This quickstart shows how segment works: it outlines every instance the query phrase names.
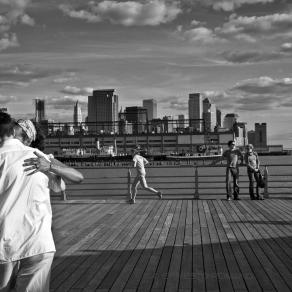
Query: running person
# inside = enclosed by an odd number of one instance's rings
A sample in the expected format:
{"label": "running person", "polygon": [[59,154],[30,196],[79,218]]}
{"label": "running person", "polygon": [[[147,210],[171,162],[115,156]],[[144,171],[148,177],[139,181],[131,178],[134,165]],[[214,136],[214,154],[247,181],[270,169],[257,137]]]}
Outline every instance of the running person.
{"label": "running person", "polygon": [[137,192],[138,185],[141,183],[142,187],[146,190],[159,196],[160,199],[162,199],[162,193],[148,186],[146,180],[145,175],[146,177],[145,165],[149,163],[147,159],[140,155],[140,152],[138,148],[132,150],[133,161],[134,163],[134,168],[136,168],[137,174],[131,187],[131,194],[130,203],[134,204]]}

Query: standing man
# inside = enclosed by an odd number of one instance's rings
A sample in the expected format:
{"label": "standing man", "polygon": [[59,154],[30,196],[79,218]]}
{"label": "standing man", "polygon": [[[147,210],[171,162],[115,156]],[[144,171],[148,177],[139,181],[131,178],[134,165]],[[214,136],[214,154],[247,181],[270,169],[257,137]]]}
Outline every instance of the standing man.
{"label": "standing man", "polygon": [[131,194],[130,203],[134,204],[137,192],[138,185],[141,183],[142,187],[146,190],[157,195],[161,200],[162,198],[162,193],[148,186],[146,180],[145,175],[146,177],[145,165],[149,163],[147,159],[140,155],[140,148],[136,147],[138,148],[132,150],[133,161],[134,165],[133,165],[137,172],[137,173],[131,188]]}
{"label": "standing man", "polygon": [[[51,229],[52,217],[52,213],[50,201],[49,178],[43,171],[53,169],[52,163],[42,156],[35,152],[37,150],[26,146],[21,142],[13,137],[15,123],[7,113],[0,113],[0,140],[2,144],[0,148],[0,168],[1,172],[0,183],[0,292],[14,291],[17,292],[49,292],[49,285],[51,265],[54,257],[55,247]],[[28,127],[26,134],[30,140],[34,140],[36,134],[32,127]],[[23,164],[26,159],[28,160],[25,166],[29,167],[30,173],[26,174]]]}
{"label": "standing man", "polygon": [[[254,150],[254,148],[252,144],[248,144],[246,148],[245,158],[245,162],[247,167],[247,172],[249,180],[249,189],[250,199],[253,200],[263,200],[263,197],[259,195],[259,162],[258,155]],[[254,194],[254,180],[255,178],[256,186],[256,197]]]}
{"label": "standing man", "polygon": [[234,140],[230,140],[228,144],[229,149],[224,152],[221,158],[213,163],[214,164],[220,161],[222,161],[222,158],[226,159],[227,162],[226,167],[226,186],[227,200],[230,201],[232,196],[232,180],[233,182],[233,196],[234,200],[240,200],[239,195],[239,185],[238,181],[239,177],[239,159],[241,160],[241,164],[243,164],[243,156],[239,149],[236,148]]}

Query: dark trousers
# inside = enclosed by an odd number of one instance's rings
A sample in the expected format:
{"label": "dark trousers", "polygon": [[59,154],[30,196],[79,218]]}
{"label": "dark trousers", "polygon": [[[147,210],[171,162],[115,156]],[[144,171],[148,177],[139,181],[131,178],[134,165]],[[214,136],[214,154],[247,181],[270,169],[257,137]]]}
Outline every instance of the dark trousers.
{"label": "dark trousers", "polygon": [[239,186],[238,182],[239,176],[239,169],[237,168],[226,167],[226,186],[227,198],[232,196],[232,181],[233,183],[233,195],[235,199],[238,198],[239,194]]}
{"label": "dark trousers", "polygon": [[[249,184],[249,190],[250,198],[252,199],[259,198],[259,173],[248,169],[247,174],[248,172]],[[254,182],[256,182],[256,187],[255,185],[256,192],[256,196],[255,198],[254,191]]]}

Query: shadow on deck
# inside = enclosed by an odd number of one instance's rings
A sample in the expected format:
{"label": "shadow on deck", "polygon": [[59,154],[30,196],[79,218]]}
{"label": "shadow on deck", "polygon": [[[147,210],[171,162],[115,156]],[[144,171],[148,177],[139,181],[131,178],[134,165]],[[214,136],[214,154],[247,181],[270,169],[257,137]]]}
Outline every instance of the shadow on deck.
{"label": "shadow on deck", "polygon": [[276,200],[254,201],[245,200],[228,202],[221,200],[138,200],[134,206],[123,203],[97,204],[74,204],[53,202],[53,229],[57,250],[52,270],[51,287],[53,291],[181,291],[292,291],[292,204],[290,200]]}

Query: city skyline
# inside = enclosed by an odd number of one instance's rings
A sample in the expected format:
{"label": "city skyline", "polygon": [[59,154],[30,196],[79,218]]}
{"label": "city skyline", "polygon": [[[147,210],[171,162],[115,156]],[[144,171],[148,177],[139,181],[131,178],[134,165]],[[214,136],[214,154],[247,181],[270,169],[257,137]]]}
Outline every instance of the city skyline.
{"label": "city skyline", "polygon": [[93,89],[106,88],[117,88],[120,99],[120,104],[123,108],[133,105],[139,105],[143,99],[156,98],[158,105],[158,116],[186,114],[189,92],[201,92],[220,108],[223,116],[228,113],[238,113],[241,121],[248,121],[248,129],[252,129],[254,123],[268,122],[269,144],[282,144],[291,149],[292,132],[289,126],[292,121],[291,113],[292,99],[292,63],[291,59],[292,47],[292,7],[289,1],[263,0],[248,1],[214,0],[215,1],[191,0],[91,1],[67,0],[35,1],[25,0],[11,1],[0,1],[0,13],[1,17],[0,32],[0,105],[7,108],[16,117],[33,117],[33,98],[46,99],[46,116],[56,120],[72,120],[72,108],[78,98],[83,112],[87,112],[86,104],[88,96]]}

